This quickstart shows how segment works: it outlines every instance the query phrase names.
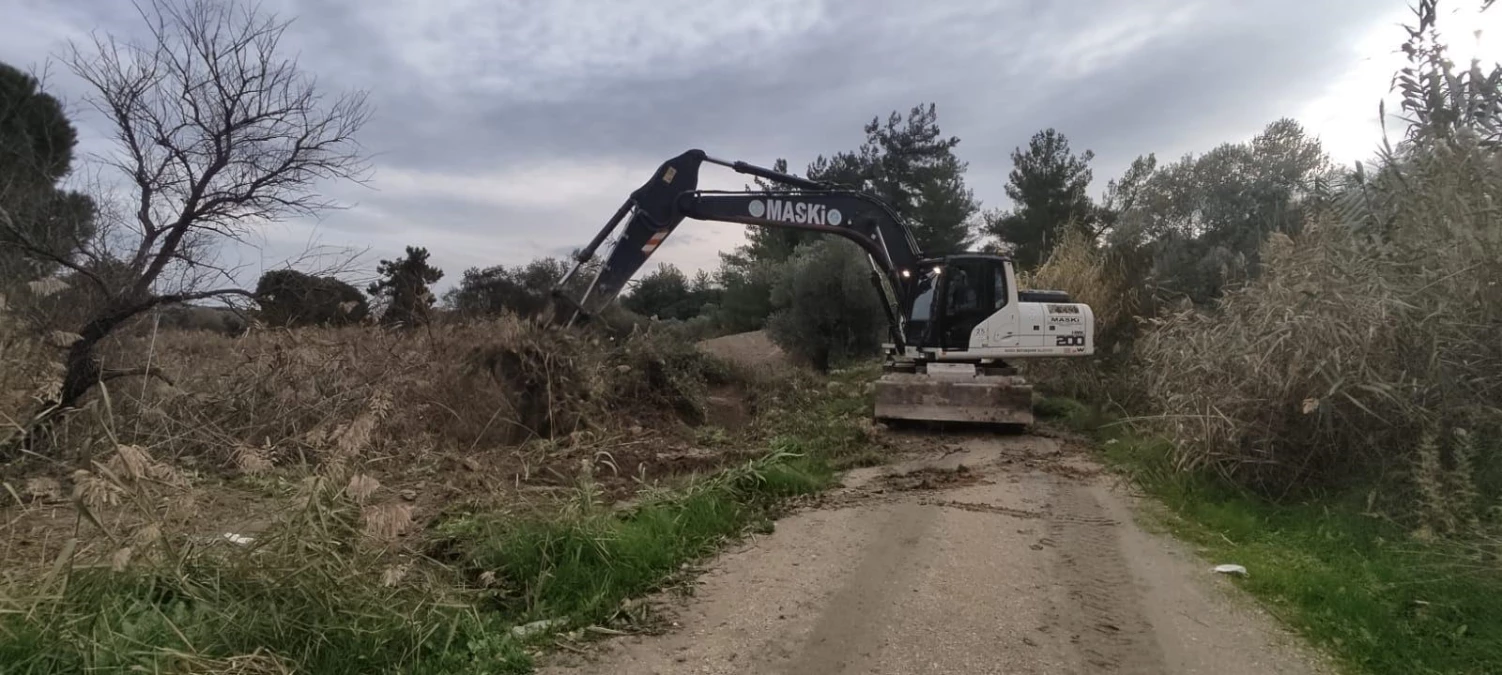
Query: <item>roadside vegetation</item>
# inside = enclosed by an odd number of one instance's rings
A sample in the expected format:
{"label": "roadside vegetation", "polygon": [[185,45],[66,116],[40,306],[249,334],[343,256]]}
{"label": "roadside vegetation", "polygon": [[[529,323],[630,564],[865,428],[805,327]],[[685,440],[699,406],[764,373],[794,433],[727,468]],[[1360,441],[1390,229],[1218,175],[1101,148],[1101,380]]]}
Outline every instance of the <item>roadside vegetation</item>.
{"label": "roadside vegetation", "polygon": [[[202,383],[192,394],[164,384],[101,389],[95,406],[60,423],[53,437],[70,443],[49,460],[29,456],[6,469],[11,500],[0,546],[6,564],[0,594],[0,656],[11,673],[48,673],[141,669],[154,672],[526,673],[539,649],[656,626],[643,596],[679,582],[685,566],[748,534],[767,531],[793,499],[831,486],[837,466],[871,447],[861,388],[836,381],[836,389],[803,372],[747,373],[678,341],[641,333],[611,343],[592,328],[561,332],[513,318],[469,326],[431,326],[423,333],[347,327],[258,333],[241,338],[170,332],[151,347],[169,379]],[[742,416],[719,417],[713,406],[729,404]]]}

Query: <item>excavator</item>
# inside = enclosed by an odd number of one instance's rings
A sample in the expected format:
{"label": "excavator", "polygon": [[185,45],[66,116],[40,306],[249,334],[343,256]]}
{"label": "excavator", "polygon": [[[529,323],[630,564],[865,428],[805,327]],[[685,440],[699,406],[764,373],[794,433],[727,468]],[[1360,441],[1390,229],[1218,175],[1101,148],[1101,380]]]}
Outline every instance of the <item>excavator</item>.
{"label": "excavator", "polygon": [[[849,239],[865,251],[872,266],[872,281],[885,309],[890,341],[883,344],[883,373],[874,386],[874,418],[886,422],[968,423],[1027,426],[1033,423],[1032,387],[1009,362],[1030,358],[1085,357],[1095,353],[1092,309],[1059,290],[1019,290],[1012,260],[1006,256],[975,252],[932,254],[921,251],[908,224],[889,204],[864,191],[831,182],[810,180],[743,162],[717,159],[695,148],[663,162],[652,176],[629,196],[589,244],[575,253],[573,265],[552,290],[564,325],[595,316],[622,292],[630,279],[685,219],[820,232]],[[738,192],[698,190],[700,170],[707,163],[771,181],[777,188]],[[570,281],[587,266],[624,220],[625,226],[600,264],[588,267],[592,278],[568,292]]]}

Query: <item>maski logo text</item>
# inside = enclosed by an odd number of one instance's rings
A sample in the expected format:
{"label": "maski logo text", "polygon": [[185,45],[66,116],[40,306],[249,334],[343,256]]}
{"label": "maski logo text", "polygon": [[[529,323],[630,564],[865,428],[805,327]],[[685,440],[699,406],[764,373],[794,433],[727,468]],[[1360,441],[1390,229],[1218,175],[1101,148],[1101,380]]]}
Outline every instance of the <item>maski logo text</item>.
{"label": "maski logo text", "polygon": [[749,214],[757,218],[765,217],[772,220],[802,224],[836,226],[841,224],[843,217],[839,209],[829,208],[824,205],[804,202],[795,202],[791,203],[779,200],[755,200],[749,203]]}

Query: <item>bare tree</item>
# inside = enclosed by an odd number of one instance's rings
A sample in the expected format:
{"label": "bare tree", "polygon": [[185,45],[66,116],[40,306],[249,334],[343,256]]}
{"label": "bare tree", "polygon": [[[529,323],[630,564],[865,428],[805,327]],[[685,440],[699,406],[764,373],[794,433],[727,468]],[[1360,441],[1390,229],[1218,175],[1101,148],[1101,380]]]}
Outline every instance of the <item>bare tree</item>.
{"label": "bare tree", "polygon": [[[66,373],[59,397],[44,413],[71,408],[97,383],[128,371],[104,371],[95,353],[98,343],[133,317],[164,304],[233,296],[254,297],[250,291],[233,287],[211,287],[215,270],[220,284],[233,279],[211,262],[211,251],[232,241],[242,241],[259,226],[286,218],[312,215],[338,206],[317,193],[321,180],[361,180],[365,165],[355,134],[369,118],[364,92],[351,92],[328,100],[295,61],[278,53],[287,23],[256,8],[218,0],[147,0],[136,6],[150,32],[145,42],[95,35],[88,50],[72,45],[65,62],[91,88],[86,102],[109,122],[116,148],[102,163],[123,178],[122,217],[106,225],[82,256],[51,261],[70,270],[82,283],[93,284],[106,299],[81,325],[66,357]],[[102,276],[99,262],[119,273]]]}

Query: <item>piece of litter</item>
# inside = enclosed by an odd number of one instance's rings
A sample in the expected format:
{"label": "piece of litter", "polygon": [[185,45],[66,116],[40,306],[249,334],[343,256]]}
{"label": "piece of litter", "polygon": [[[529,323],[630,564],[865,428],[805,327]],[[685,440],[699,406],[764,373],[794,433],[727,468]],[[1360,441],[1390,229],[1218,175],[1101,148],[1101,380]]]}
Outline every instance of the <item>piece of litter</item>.
{"label": "piece of litter", "polygon": [[1233,574],[1243,576],[1248,576],[1248,571],[1244,566],[1233,564],[1222,564],[1215,567],[1213,571],[1222,574]]}
{"label": "piece of litter", "polygon": [[561,625],[566,622],[561,619],[544,619],[512,627],[511,632],[515,638],[522,639],[545,632],[551,628]]}
{"label": "piece of litter", "polygon": [[226,532],[222,536],[229,541],[236,544],[247,545],[254,541],[252,537],[233,533]]}

